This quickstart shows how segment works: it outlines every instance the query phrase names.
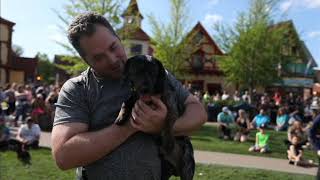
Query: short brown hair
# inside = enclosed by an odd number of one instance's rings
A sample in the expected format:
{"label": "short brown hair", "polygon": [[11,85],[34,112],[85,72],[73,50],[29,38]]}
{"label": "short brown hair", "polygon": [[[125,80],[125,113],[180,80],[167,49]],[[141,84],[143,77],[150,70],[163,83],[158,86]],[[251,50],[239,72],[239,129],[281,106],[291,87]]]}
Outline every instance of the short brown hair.
{"label": "short brown hair", "polygon": [[111,25],[107,19],[101,15],[92,12],[88,12],[77,16],[70,25],[68,29],[68,37],[69,41],[72,45],[77,51],[82,58],[84,58],[84,53],[80,46],[80,38],[85,35],[86,36],[91,36],[96,30],[96,25],[98,24],[103,26],[107,28],[111,33],[117,37],[118,37],[116,33]]}

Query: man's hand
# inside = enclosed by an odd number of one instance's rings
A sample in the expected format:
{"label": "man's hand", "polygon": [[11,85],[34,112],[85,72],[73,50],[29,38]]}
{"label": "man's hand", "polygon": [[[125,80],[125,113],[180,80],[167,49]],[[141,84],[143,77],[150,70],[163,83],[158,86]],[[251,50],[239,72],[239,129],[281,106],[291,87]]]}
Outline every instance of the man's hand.
{"label": "man's hand", "polygon": [[167,113],[167,109],[159,97],[156,97],[152,96],[151,99],[152,104],[153,103],[154,107],[152,107],[148,106],[145,102],[140,99],[137,101],[132,112],[132,116],[131,120],[130,120],[133,127],[143,132],[148,133],[155,134],[160,132],[163,127],[164,123]]}

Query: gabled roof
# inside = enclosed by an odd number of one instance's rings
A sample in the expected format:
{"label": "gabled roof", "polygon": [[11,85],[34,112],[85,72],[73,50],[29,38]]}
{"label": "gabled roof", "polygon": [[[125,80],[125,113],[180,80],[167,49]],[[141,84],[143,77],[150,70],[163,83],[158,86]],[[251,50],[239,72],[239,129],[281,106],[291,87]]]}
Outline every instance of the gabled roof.
{"label": "gabled roof", "polygon": [[300,41],[302,48],[307,58],[309,68],[317,67],[317,64],[311,53],[304,42],[305,41]]}
{"label": "gabled roof", "polygon": [[14,27],[15,23],[1,17],[0,16],[0,21],[2,24],[6,24],[12,27],[13,25]]}
{"label": "gabled roof", "polygon": [[122,15],[122,17],[129,16],[139,16],[142,20],[143,18],[143,17],[140,11],[136,0],[131,0],[128,7],[124,12]]}
{"label": "gabled roof", "polygon": [[209,34],[202,24],[199,22],[198,22],[187,35],[187,38],[192,34],[195,32],[200,31],[206,38],[209,42],[214,48],[217,53],[217,54],[222,55],[224,54],[218,46],[213,39]]}
{"label": "gabled roof", "polygon": [[297,39],[297,42],[296,42],[299,48],[301,48],[301,50],[304,56],[305,57],[301,59],[310,66],[313,67],[317,66],[317,65],[312,55],[304,42],[304,41],[301,40],[299,35],[294,24],[292,20],[290,20],[286,21],[280,22],[269,27],[272,29],[277,28],[285,28],[291,32],[295,39]]}
{"label": "gabled roof", "polygon": [[[135,28],[136,29],[132,29],[124,27],[122,28],[118,31],[118,33],[121,39],[128,39],[137,40],[146,41],[150,41],[150,36],[144,31],[139,27]],[[129,30],[131,31],[128,31]]]}

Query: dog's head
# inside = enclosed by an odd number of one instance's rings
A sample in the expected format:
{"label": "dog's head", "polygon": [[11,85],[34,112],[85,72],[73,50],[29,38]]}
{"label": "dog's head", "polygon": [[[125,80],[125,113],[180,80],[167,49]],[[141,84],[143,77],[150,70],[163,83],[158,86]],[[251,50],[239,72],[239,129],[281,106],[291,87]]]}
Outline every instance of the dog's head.
{"label": "dog's head", "polygon": [[151,56],[145,55],[138,55],[128,59],[125,66],[124,70],[124,74],[123,78],[126,83],[130,83],[131,89],[137,93],[140,97],[144,97],[148,98],[148,96],[153,95],[163,94],[165,85],[166,73],[164,68],[161,62],[155,58]]}

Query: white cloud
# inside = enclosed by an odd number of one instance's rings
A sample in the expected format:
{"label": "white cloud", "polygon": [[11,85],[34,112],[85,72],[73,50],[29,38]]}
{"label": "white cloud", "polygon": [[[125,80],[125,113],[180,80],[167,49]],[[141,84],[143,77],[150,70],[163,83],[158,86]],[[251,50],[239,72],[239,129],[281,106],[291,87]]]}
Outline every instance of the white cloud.
{"label": "white cloud", "polygon": [[306,4],[307,7],[312,8],[320,8],[320,0],[304,0]]}
{"label": "white cloud", "polygon": [[223,20],[223,17],[221,15],[215,14],[206,14],[205,18],[204,18],[203,22],[205,25],[209,25],[210,26],[214,24],[219,23]]}
{"label": "white cloud", "polygon": [[309,38],[318,38],[319,37],[320,39],[320,31],[311,31],[313,32],[309,32],[308,35]]}

